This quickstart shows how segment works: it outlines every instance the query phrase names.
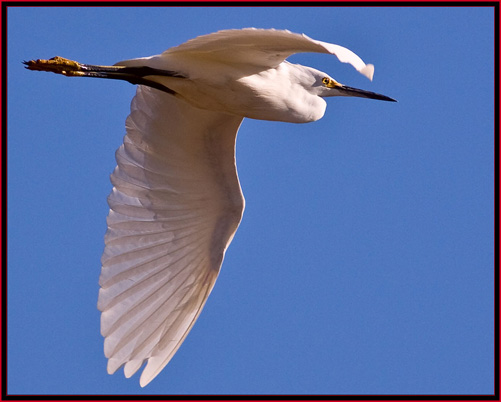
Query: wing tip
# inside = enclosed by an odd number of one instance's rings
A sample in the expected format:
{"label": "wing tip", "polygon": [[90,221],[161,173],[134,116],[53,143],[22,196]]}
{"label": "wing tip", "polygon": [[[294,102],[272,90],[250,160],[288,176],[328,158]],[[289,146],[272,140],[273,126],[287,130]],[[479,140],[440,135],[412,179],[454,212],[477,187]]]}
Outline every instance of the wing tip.
{"label": "wing tip", "polygon": [[142,374],[139,381],[139,383],[141,388],[143,388],[151,382],[153,378],[143,378]]}
{"label": "wing tip", "polygon": [[374,65],[370,64],[368,64],[360,70],[359,71],[362,75],[366,76],[368,79],[372,81],[374,73]]}

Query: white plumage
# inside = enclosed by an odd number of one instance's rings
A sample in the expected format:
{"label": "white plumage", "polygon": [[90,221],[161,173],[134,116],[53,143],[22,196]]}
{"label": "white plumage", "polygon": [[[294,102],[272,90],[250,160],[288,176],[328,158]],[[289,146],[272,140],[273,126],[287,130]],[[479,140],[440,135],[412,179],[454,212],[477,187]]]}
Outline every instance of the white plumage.
{"label": "white plumage", "polygon": [[215,282],[226,248],[239,224],[244,206],[235,166],[234,153],[236,133],[243,118],[219,113],[199,110],[173,96],[148,87],[140,86],[132,103],[131,113],[126,122],[127,134],[116,155],[118,165],[111,177],[114,188],[109,198],[110,211],[103,258],[98,307],[102,311],[101,330],[105,340],[105,355],[109,358],[108,371],[112,373],[125,363],[125,373],[128,377],[138,370],[145,359],[149,358],[148,364],[141,377],[141,386],[146,385],[166,365],[181,343],[199,314]]}
{"label": "white plumage", "polygon": [[139,85],[126,124],[124,143],[116,152],[117,166],[111,177],[113,189],[108,199],[110,207],[100,281],[98,308],[102,311],[101,331],[105,339],[104,353],[108,359],[108,372],[112,373],[124,365],[125,377],[130,377],[147,361],[140,379],[141,386],[148,384],[166,365],[180,346],[199,315],[216,281],[226,250],[241,220],[244,204],[235,164],[235,144],[237,131],[244,117],[293,122],[306,122],[321,119],[325,110],[324,96],[354,96],[385,100],[394,100],[385,96],[344,86],[320,71],[285,61],[288,56],[300,52],[331,53],[372,80],[374,66],[365,64],[354,52],[340,46],[318,41],[287,31],[252,29],[229,30],[199,37],[155,56],[124,61],[110,67],[86,65],[60,58],[27,62],[28,69],[50,71],[71,76],[123,79]]}

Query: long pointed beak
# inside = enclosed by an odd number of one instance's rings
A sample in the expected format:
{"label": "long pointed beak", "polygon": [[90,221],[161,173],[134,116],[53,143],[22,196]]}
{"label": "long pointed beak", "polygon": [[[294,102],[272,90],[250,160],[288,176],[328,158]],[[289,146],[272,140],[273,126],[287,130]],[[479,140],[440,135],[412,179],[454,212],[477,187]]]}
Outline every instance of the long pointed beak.
{"label": "long pointed beak", "polygon": [[338,96],[349,96],[366,98],[379,100],[397,102],[396,100],[387,96],[380,94],[351,87],[339,84],[334,88],[338,90]]}

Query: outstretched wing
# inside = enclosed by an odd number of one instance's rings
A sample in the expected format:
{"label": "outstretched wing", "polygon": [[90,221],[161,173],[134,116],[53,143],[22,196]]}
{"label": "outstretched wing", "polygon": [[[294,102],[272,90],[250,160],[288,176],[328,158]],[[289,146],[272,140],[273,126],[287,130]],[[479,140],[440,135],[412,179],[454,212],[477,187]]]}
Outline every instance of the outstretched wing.
{"label": "outstretched wing", "polygon": [[108,359],[108,372],[112,373],[125,363],[124,372],[127,378],[135,373],[147,359],[147,364],[140,378],[141,387],[147,385],[166,365],[179,347],[200,313],[215,282],[226,250],[240,222],[244,205],[235,165],[234,153],[236,134],[243,118],[197,109],[172,95],[139,85],[126,125],[127,133],[116,155],[118,165],[110,178],[114,187],[108,199],[110,207],[101,274],[98,307],[102,311],[101,331],[105,339],[105,354]]}
{"label": "outstretched wing", "polygon": [[163,69],[167,66],[173,71],[181,71],[190,75],[190,66],[199,64],[200,60],[218,62],[226,65],[251,66],[259,70],[267,69],[276,67],[292,54],[304,52],[324,53],[335,55],[341,62],[350,64],[358,71],[372,81],[375,67],[371,64],[365,64],[362,59],[350,50],[341,46],[312,39],[305,35],[297,34],[284,30],[247,28],[245,29],[225,30],[197,37],[175,47],[170,48],[161,54],[149,57],[121,61],[115,64],[126,66],[148,66]]}
{"label": "outstretched wing", "polygon": [[225,30],[192,39],[176,47],[165,50],[164,55],[173,55],[178,54],[187,55],[191,54],[224,61],[228,63],[240,63],[271,68],[276,66],[294,53],[309,52],[333,54],[342,62],[351,64],[356,70],[372,80],[374,69],[373,65],[366,65],[361,58],[348,49],[341,46],[312,39],[305,35],[293,33],[287,30],[246,28],[239,30]]}

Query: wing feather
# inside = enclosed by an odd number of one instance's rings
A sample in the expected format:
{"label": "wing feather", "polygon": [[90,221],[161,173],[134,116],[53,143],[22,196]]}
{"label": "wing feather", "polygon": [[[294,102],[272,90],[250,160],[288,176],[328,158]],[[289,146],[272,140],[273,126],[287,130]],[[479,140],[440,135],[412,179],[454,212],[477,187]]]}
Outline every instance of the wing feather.
{"label": "wing feather", "polygon": [[247,28],[236,30],[224,30],[192,39],[178,46],[166,50],[162,55],[195,55],[240,64],[264,66],[268,68],[275,67],[294,53],[308,52],[325,53],[335,55],[341,62],[350,64],[358,71],[372,80],[374,69],[373,65],[366,65],[360,57],[350,50],[344,47],[312,39],[304,34],[297,34],[284,30]]}
{"label": "wing feather", "polygon": [[347,48],[337,45],[315,40],[303,34],[293,33],[286,30],[246,28],[240,29],[224,30],[194,38],[178,46],[170,48],[159,55],[122,61],[115,64],[125,66],[146,66],[180,72],[194,79],[199,69],[189,67],[199,65],[200,60],[220,63],[220,67],[231,65],[236,66],[240,69],[244,68],[251,68],[254,72],[276,67],[291,55],[304,52],[322,53],[335,55],[341,62],[350,64],[360,73],[372,80],[375,67],[371,64],[365,64],[359,56]]}
{"label": "wing feather", "polygon": [[191,328],[204,305],[217,277],[226,249],[240,221],[244,206],[235,166],[234,153],[236,134],[242,118],[198,109],[171,95],[150,88],[139,86],[126,123],[127,132],[123,144],[116,152],[117,166],[111,177],[114,187],[108,199],[110,210],[103,257],[98,306],[101,314],[101,331],[105,339],[105,354],[108,359],[108,372],[113,373],[124,364],[124,375],[129,378],[147,361],[140,380],[142,387],[150,382],[169,361]]}

